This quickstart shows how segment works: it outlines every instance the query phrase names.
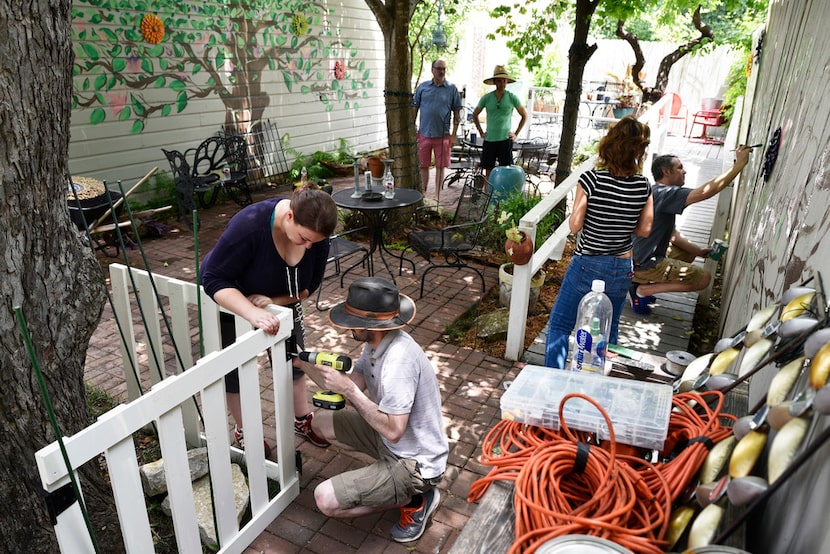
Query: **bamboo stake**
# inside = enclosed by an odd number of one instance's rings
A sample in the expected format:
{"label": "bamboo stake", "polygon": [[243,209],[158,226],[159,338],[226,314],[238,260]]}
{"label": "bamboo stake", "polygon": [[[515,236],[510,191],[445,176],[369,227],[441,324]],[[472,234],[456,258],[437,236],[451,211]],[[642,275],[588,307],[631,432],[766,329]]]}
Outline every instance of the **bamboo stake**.
{"label": "bamboo stake", "polygon": [[[120,198],[114,203],[112,205],[109,210],[100,217],[93,225],[89,227],[90,231],[94,229],[103,223],[112,212],[114,214],[116,209],[126,200],[126,198],[140,186],[146,182],[158,170],[157,166],[153,168],[131,188]],[[107,194],[110,191],[106,190]]]}

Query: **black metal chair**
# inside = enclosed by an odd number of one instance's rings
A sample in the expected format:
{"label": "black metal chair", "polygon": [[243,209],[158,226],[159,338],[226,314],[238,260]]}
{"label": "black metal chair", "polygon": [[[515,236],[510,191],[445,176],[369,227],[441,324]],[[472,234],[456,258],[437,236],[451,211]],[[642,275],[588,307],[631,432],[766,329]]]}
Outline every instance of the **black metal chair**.
{"label": "black metal chair", "polygon": [[253,202],[249,187],[247,181],[248,170],[247,159],[247,148],[248,146],[244,137],[240,135],[227,135],[224,137],[225,143],[225,158],[230,167],[230,174],[229,178],[221,183],[226,192],[231,199],[239,205],[243,207],[248,205]]}
{"label": "black metal chair", "polygon": [[168,150],[162,149],[162,150],[170,165],[174,180],[176,191],[176,198],[180,218],[184,221],[187,226],[192,228],[192,212],[196,209],[196,205],[193,199],[194,194],[200,185],[193,176],[191,168],[184,154],[176,150]]}
{"label": "black metal chair", "polygon": [[223,137],[214,136],[206,139],[196,148],[193,160],[192,175],[196,184],[195,192],[198,203],[203,208],[210,208],[215,204],[218,198],[219,188],[222,183],[222,179],[216,172],[221,170],[226,158],[226,143]]}
{"label": "black metal chair", "polygon": [[[363,231],[367,227],[360,227],[330,237],[330,246],[329,255],[327,259],[327,265],[333,264],[335,269],[334,273],[325,277],[324,280],[333,277],[340,276],[340,283],[341,289],[344,285],[344,278],[349,271],[359,265],[368,264],[368,274],[373,275],[373,267],[372,260],[366,247],[347,238],[345,238],[359,231]],[[342,260],[360,252],[364,252],[359,260],[341,272],[341,260]],[[318,290],[316,302],[316,306],[319,311],[327,311],[332,306],[321,307],[320,302],[322,287],[322,283]]]}
{"label": "black metal chair", "polygon": [[[431,270],[443,267],[474,270],[482,281],[482,293],[486,289],[483,273],[477,268],[466,263],[462,255],[474,249],[477,245],[481,228],[489,216],[488,209],[492,193],[483,190],[473,174],[464,183],[451,225],[438,230],[414,230],[409,232],[407,245],[402,252],[399,273],[401,275],[405,252],[411,249],[430,263],[423,273],[421,280],[420,296],[423,297],[425,278]],[[432,257],[436,254],[442,256],[444,263],[435,263]]]}

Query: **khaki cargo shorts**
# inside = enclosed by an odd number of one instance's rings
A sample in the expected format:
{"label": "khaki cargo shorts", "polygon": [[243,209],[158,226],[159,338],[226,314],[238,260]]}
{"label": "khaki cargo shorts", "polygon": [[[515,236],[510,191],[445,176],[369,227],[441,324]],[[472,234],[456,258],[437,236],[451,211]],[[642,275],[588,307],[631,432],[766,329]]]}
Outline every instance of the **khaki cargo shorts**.
{"label": "khaki cargo shorts", "polygon": [[343,509],[365,506],[379,507],[404,505],[415,495],[430,489],[440,478],[427,481],[421,478],[416,460],[397,457],[389,450],[378,433],[357,413],[349,408],[334,413],[333,422],[336,440],[372,457],[377,461],[363,468],[345,472],[335,476],[331,480],[339,506]]}
{"label": "khaki cargo shorts", "polygon": [[705,272],[701,267],[680,260],[669,258],[665,258],[659,262],[654,267],[643,270],[635,270],[632,281],[637,284],[660,283],[672,282],[695,283],[699,284],[705,277]]}

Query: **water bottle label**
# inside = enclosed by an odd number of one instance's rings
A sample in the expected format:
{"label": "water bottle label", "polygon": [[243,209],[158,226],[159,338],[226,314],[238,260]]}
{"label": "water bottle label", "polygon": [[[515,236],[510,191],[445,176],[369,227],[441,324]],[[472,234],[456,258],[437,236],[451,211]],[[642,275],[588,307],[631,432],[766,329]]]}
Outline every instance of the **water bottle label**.
{"label": "water bottle label", "polygon": [[586,362],[585,356],[586,352],[590,356],[592,349],[593,338],[589,331],[585,329],[578,329],[575,334],[575,350],[576,370],[581,371],[585,362]]}

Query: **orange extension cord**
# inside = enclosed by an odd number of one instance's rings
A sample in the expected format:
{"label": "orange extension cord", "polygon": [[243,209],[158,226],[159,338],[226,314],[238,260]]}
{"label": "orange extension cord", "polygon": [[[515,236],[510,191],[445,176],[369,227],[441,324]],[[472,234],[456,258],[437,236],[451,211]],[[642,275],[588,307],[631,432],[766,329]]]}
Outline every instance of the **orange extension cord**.
{"label": "orange extension cord", "polygon": [[[560,432],[505,420],[498,423],[486,436],[483,445],[482,463],[493,466],[489,474],[473,483],[468,494],[468,502],[476,502],[494,480],[515,481],[514,502],[516,522],[516,538],[509,554],[530,554],[549,539],[569,534],[584,534],[608,539],[636,553],[658,554],[664,551],[666,544],[664,539],[672,506],[691,486],[711,446],[731,434],[731,428],[723,425],[722,420],[736,420],[733,416],[721,413],[723,396],[719,391],[674,395],[665,452],[671,452],[679,444],[686,444],[671,461],[652,464],[635,456],[623,455],[618,449],[609,416],[597,402],[583,394],[568,394],[559,405]],[[563,418],[563,406],[570,398],[582,398],[595,406],[607,421],[611,437],[602,447],[586,446],[591,440],[590,433],[572,433]],[[710,409],[706,400],[713,400],[714,407]],[[581,471],[575,470],[575,462],[581,466]]]}

